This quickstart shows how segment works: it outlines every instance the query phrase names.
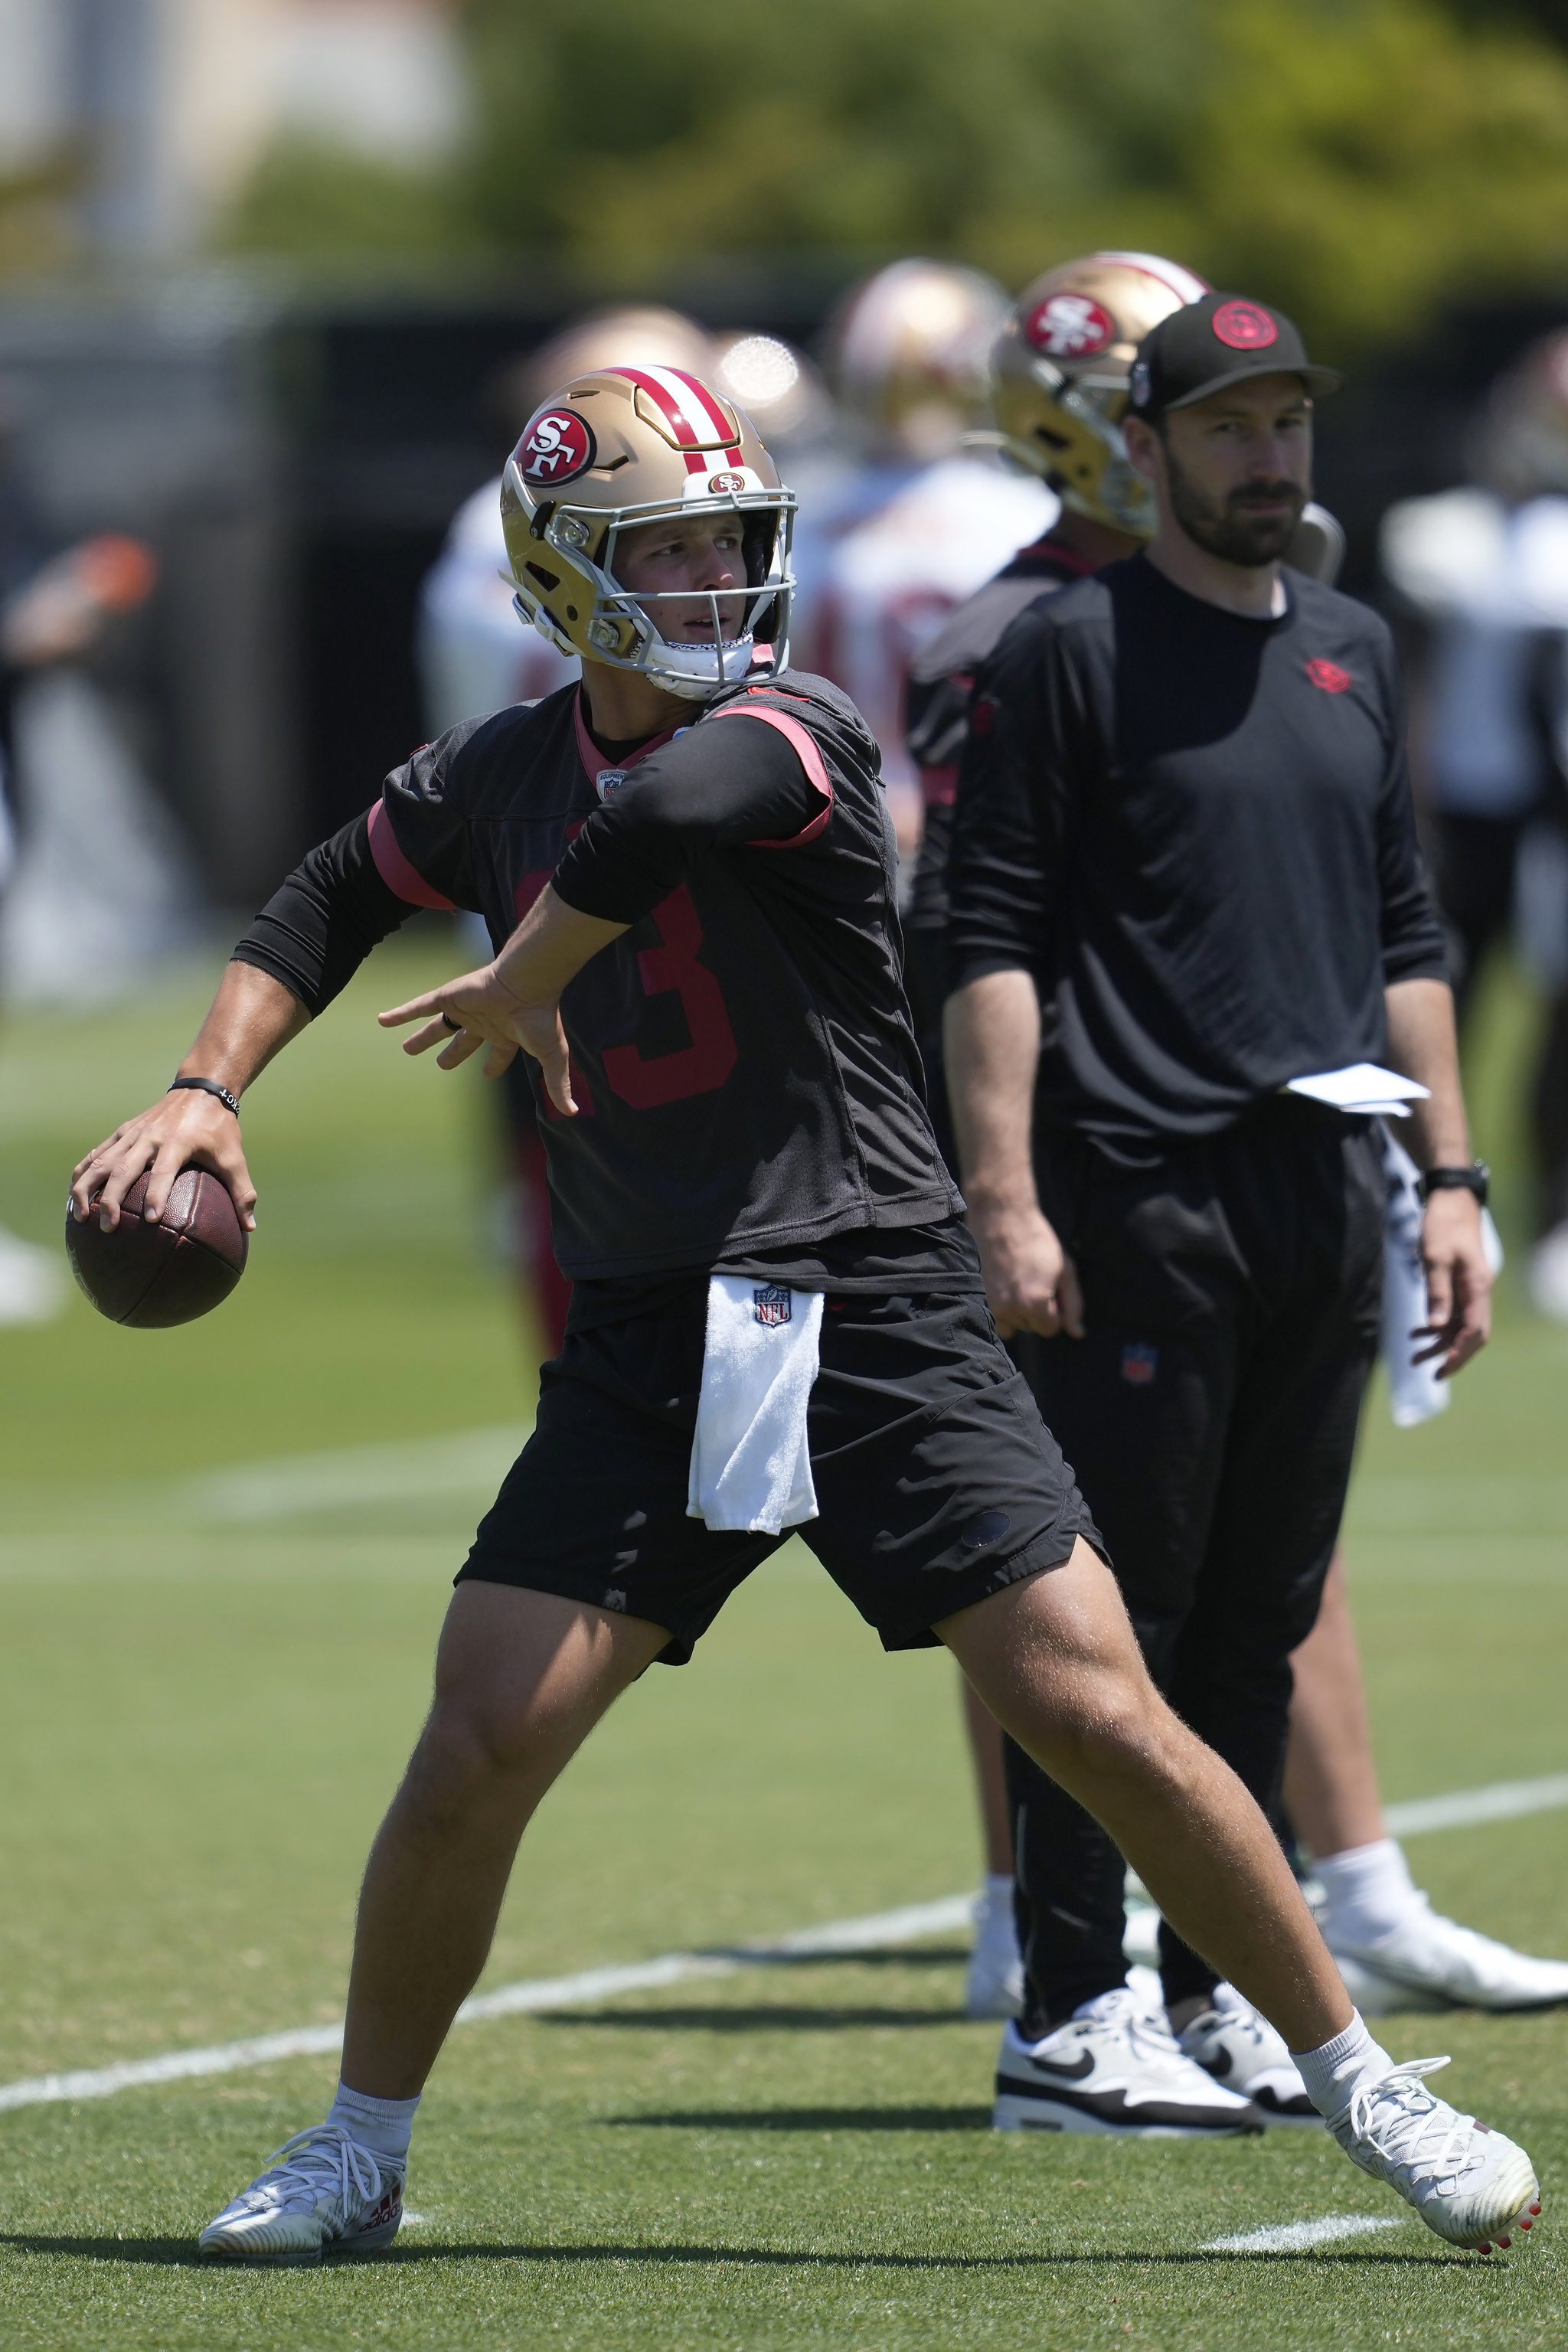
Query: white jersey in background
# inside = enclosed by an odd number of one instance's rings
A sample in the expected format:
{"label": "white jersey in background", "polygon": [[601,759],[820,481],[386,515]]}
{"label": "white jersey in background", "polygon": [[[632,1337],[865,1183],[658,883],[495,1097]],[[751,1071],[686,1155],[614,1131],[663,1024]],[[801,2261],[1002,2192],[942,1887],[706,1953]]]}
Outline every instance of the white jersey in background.
{"label": "white jersey in background", "polygon": [[1524,816],[1538,803],[1548,783],[1543,745],[1531,715],[1531,669],[1541,634],[1568,630],[1568,498],[1546,494],[1512,508],[1489,490],[1468,488],[1400,503],[1390,509],[1382,527],[1382,557],[1387,579],[1436,632],[1430,661],[1427,765],[1436,805],[1456,814],[1505,819]]}
{"label": "white jersey in background", "polygon": [[[918,836],[921,782],[904,742],[904,700],[910,665],[953,612],[1025,546],[1040,538],[1057,520],[1060,502],[1039,480],[1005,471],[994,462],[960,453],[901,478],[890,467],[874,469],[889,491],[870,512],[858,515],[831,543],[811,549],[810,591],[795,635],[796,665],[833,678],[858,706],[882,750],[882,770],[902,841]],[[852,488],[841,495],[839,512],[857,516]]]}
{"label": "white jersey in background", "polygon": [[543,637],[520,620],[513,607],[500,507],[500,477],[473,493],[456,514],[442,552],[422,587],[417,645],[426,722],[434,738],[466,718],[544,697],[580,676],[580,662],[563,656]]}

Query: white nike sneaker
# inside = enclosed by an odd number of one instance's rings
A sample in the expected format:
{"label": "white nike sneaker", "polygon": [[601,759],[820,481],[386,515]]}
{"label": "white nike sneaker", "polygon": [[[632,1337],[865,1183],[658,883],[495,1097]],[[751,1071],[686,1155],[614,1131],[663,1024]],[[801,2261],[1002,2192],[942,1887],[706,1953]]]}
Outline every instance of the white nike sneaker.
{"label": "white nike sneaker", "polygon": [[1023,1966],[1018,1948],[1009,1881],[1005,1894],[989,1885],[977,1896],[973,1912],[975,1937],[966,1975],[964,2006],[966,2017],[977,2021],[1016,2018],[1022,2007],[1024,1993]]}
{"label": "white nike sneaker", "polygon": [[383,2250],[395,2239],[403,2216],[404,2173],[395,2163],[353,2140],[340,2126],[324,2122],[295,2136],[276,2151],[273,2163],[202,2231],[197,2247],[205,2257],[291,2265],[318,2263],[329,2252],[355,2255]]}
{"label": "white nike sneaker", "polygon": [[1135,1993],[1123,1986],[1082,2004],[1069,2021],[1032,2044],[1024,2041],[1014,2024],[1005,2027],[995,2081],[994,2128],[1143,2137],[1207,2137],[1260,2131],[1266,2119],[1253,2103],[1219,2084],[1179,2049],[1163,2021],[1150,2017]]}
{"label": "white nike sneaker", "polygon": [[[1426,1896],[1420,1893],[1397,1927],[1373,1945],[1346,1945],[1335,1936],[1331,1916],[1324,1926],[1325,1939],[1345,1979],[1347,1990],[1364,2017],[1414,2005],[1409,1996],[1417,1996],[1421,2004],[1468,2006],[1496,2011],[1541,2008],[1568,2001],[1568,1963],[1531,1958],[1433,1912]],[[1370,2010],[1363,1991],[1370,1984],[1373,2003]],[[1358,1970],[1353,1983],[1346,1963]]]}
{"label": "white nike sneaker", "polygon": [[1515,2143],[1433,2096],[1421,2079],[1450,2063],[1445,2056],[1404,2063],[1375,2082],[1358,2087],[1346,2107],[1329,2120],[1330,2130],[1353,2163],[1395,2189],[1437,2236],[1481,2252],[1511,2246],[1513,2230],[1529,2232],[1542,2206],[1531,2160]]}
{"label": "white nike sneaker", "polygon": [[1181,2051],[1217,2081],[1255,2105],[1269,2123],[1321,2126],[1322,2122],[1285,2042],[1274,2027],[1231,1985],[1222,1982],[1215,1988],[1212,2009],[1193,2020],[1176,2038]]}

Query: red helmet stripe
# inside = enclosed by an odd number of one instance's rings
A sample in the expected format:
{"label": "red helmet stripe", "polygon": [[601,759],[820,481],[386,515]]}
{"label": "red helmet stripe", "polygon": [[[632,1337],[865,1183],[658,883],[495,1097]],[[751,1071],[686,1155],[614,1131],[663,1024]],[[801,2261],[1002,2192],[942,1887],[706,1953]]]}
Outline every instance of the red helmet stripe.
{"label": "red helmet stripe", "polygon": [[710,448],[729,442],[731,425],[700,379],[676,369],[623,367],[610,371],[637,384],[657,404],[670,428],[678,446],[688,451],[695,449],[700,441]]}
{"label": "red helmet stripe", "polygon": [[1089,257],[1096,262],[1129,268],[1153,278],[1185,304],[1198,300],[1214,289],[1196,274],[1163,257],[1138,251],[1123,250],[1100,250]]}

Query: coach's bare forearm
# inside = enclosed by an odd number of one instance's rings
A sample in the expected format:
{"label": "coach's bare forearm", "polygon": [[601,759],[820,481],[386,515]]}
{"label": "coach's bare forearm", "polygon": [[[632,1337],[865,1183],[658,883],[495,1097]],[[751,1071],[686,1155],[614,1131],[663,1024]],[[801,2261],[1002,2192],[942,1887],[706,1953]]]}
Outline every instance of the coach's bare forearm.
{"label": "coach's bare forearm", "polygon": [[1452,990],[1445,981],[1415,979],[1391,984],[1385,991],[1390,1060],[1395,1070],[1429,1088],[1429,1099],[1413,1106],[1411,1118],[1402,1124],[1400,1138],[1420,1167],[1466,1166],[1471,1159],[1471,1146],[1460,1085]]}
{"label": "coach's bare forearm", "polygon": [[1040,1046],[1040,1013],[1034,982],[1028,972],[1014,970],[991,973],[966,984],[947,999],[943,1017],[944,1058],[948,1089],[960,1152],[963,1185],[973,1215],[1038,1208],[1031,1151],[1032,1107]]}

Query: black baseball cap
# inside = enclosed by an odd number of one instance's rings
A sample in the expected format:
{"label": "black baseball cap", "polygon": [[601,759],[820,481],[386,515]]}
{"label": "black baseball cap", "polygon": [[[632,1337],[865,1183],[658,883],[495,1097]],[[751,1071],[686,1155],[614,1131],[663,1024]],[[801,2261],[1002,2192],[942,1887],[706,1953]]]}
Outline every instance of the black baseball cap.
{"label": "black baseball cap", "polygon": [[1141,341],[1129,383],[1131,413],[1146,416],[1191,405],[1234,383],[1250,377],[1279,373],[1298,374],[1313,394],[1329,394],[1341,388],[1343,379],[1336,371],[1310,362],[1299,329],[1283,313],[1251,299],[1215,291],[1166,315]]}

